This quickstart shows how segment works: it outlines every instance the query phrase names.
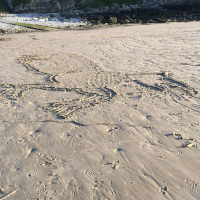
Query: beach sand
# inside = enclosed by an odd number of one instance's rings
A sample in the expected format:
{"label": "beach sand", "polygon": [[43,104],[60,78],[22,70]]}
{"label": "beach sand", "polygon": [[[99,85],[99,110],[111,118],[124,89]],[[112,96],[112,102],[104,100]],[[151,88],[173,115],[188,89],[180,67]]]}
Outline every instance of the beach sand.
{"label": "beach sand", "polygon": [[185,200],[200,199],[200,98],[200,22],[191,22],[187,23],[174,23],[143,25],[134,25],[107,27],[96,29],[59,31],[1,35],[0,46],[0,143],[0,199],[13,200],[31,199],[85,200],[114,199],[131,200],[162,200],[166,199]]}

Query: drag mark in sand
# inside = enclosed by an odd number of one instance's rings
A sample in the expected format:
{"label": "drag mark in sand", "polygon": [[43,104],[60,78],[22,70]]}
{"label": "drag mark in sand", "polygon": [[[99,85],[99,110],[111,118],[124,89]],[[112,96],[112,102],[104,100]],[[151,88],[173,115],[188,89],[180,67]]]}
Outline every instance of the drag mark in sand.
{"label": "drag mark in sand", "polygon": [[[0,84],[0,97],[10,100],[20,100],[25,94],[25,93],[31,90],[42,90],[49,91],[53,96],[53,92],[61,92],[65,93],[73,92],[78,95],[78,98],[54,101],[49,100],[49,102],[42,106],[44,110],[52,112],[60,118],[64,119],[69,117],[80,111],[100,104],[101,103],[108,102],[117,96],[117,92],[110,88],[110,86],[124,82],[134,82],[142,87],[160,92],[164,95],[169,92],[172,96],[172,98],[176,103],[180,103],[178,100],[187,96],[194,97],[197,93],[197,91],[185,83],[174,79],[168,72],[161,73],[141,74],[123,74],[119,72],[110,72],[104,71],[101,67],[91,60],[80,55],[63,53],[57,53],[59,54],[33,55],[25,55],[17,60],[26,67],[28,71],[44,77],[44,81],[42,83],[32,84],[20,84],[4,83]],[[198,112],[198,110],[192,109]]]}

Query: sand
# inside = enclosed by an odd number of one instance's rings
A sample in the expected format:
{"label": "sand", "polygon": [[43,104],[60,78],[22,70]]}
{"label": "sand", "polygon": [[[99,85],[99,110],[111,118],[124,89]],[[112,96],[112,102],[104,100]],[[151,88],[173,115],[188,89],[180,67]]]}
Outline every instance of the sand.
{"label": "sand", "polygon": [[27,199],[90,200],[108,199],[113,200],[157,200],[168,199],[185,200],[200,199],[200,133],[200,26],[200,22],[190,22],[188,23],[177,23],[117,26],[97,29],[60,31],[1,35],[0,46],[0,132],[1,136],[0,145],[0,199],[17,200]]}

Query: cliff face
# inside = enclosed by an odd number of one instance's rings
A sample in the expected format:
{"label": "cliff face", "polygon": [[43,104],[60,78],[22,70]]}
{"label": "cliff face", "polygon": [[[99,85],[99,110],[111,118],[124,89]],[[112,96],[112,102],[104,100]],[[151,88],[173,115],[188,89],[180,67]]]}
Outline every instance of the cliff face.
{"label": "cliff face", "polygon": [[[13,0],[6,0],[7,4],[10,9],[11,10],[15,12],[65,12],[71,9],[73,9],[85,3],[87,3],[95,0],[44,0],[30,0],[30,3],[22,5],[24,4],[21,3],[20,5],[14,6]],[[138,5],[143,8],[152,8],[164,4],[163,8],[170,9],[177,9],[196,8],[200,9],[200,0],[143,0],[143,4]]]}
{"label": "cliff face", "polygon": [[200,12],[200,0],[175,0],[177,1],[172,1],[164,5],[163,8],[169,10],[180,10],[182,11],[187,10]]}
{"label": "cliff face", "polygon": [[14,0],[6,0],[8,6],[10,10],[14,11],[15,12],[60,12],[62,8],[62,6],[66,9],[72,8],[75,7],[75,2],[76,1],[72,0],[66,2],[50,0],[31,0],[30,3],[24,4],[22,4],[14,6],[13,1]]}
{"label": "cliff face", "polygon": [[37,0],[30,0],[30,3],[22,4],[24,3],[18,3],[15,7],[15,2],[20,1],[16,0],[5,0],[10,10],[11,10],[14,12],[59,12],[63,9],[66,10],[72,8],[74,8],[76,5],[76,1],[74,0]]}

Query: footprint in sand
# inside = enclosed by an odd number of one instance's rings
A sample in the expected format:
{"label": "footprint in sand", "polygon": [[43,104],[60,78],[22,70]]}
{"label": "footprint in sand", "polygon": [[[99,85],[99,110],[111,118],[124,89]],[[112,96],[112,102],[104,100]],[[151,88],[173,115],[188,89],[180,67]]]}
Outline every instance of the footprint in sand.
{"label": "footprint in sand", "polygon": [[93,189],[92,192],[92,196],[93,198],[91,199],[109,199],[113,200],[116,199],[116,193],[113,188],[112,183],[111,181],[96,180],[94,183]]}
{"label": "footprint in sand", "polygon": [[42,196],[46,195],[48,192],[45,184],[44,184],[40,181],[38,181],[35,189],[35,192],[39,197]]}
{"label": "footprint in sand", "polygon": [[84,172],[87,177],[93,177],[91,178],[97,177],[97,173],[94,172],[90,170],[87,170]]}
{"label": "footprint in sand", "polygon": [[117,160],[113,162],[106,162],[105,165],[109,165],[113,170],[117,169],[120,162],[118,161],[120,160]]}
{"label": "footprint in sand", "polygon": [[197,149],[198,145],[199,142],[194,139],[195,138],[187,137],[183,137],[181,134],[177,133],[170,133],[172,134],[167,134],[164,136],[168,137],[172,136],[175,138],[173,139],[180,140],[183,142],[181,146],[178,148],[185,148],[196,147]]}
{"label": "footprint in sand", "polygon": [[195,191],[199,191],[200,189],[200,183],[197,182],[192,180],[186,179],[185,182],[188,187],[192,190]]}
{"label": "footprint in sand", "polygon": [[168,190],[167,186],[165,186],[161,188],[161,190],[162,194],[166,194]]}

